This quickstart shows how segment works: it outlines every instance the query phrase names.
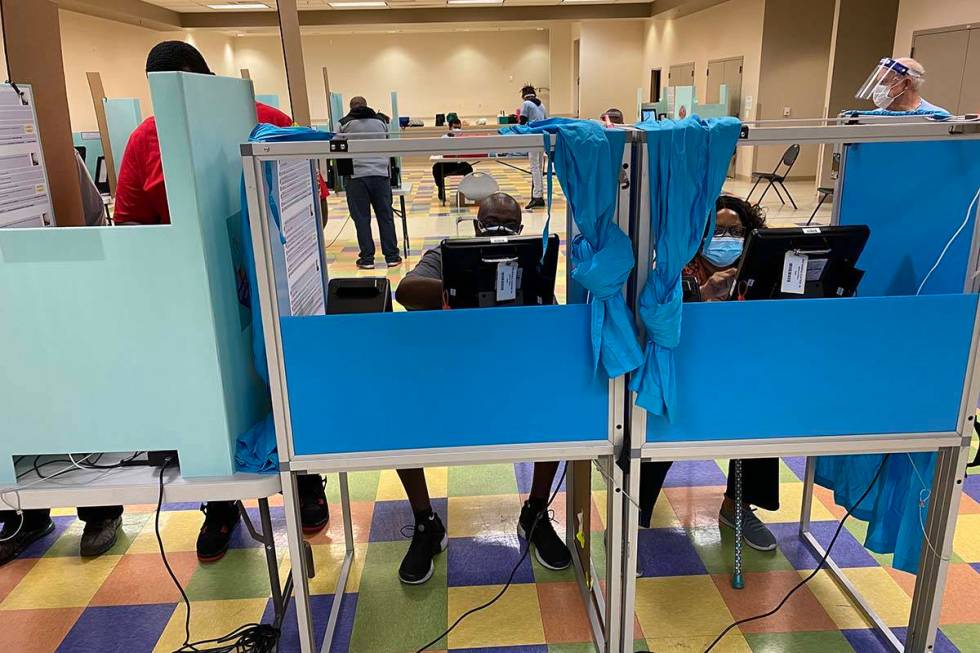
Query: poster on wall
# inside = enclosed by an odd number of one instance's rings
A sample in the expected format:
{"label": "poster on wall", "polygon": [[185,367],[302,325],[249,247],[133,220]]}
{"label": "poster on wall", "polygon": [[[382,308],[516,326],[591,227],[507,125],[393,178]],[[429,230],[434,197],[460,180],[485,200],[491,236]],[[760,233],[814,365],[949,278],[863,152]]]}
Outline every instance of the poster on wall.
{"label": "poster on wall", "polygon": [[0,228],[42,227],[54,224],[52,205],[31,91],[28,85],[0,84]]}

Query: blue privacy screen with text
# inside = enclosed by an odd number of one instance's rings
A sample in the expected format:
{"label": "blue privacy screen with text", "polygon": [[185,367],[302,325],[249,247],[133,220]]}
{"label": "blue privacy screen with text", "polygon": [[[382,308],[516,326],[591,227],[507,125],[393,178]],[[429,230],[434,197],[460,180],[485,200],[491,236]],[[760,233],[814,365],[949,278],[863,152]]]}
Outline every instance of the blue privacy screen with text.
{"label": "blue privacy screen with text", "polygon": [[294,451],[298,455],[414,449],[422,448],[608,440],[608,378],[594,374],[589,332],[590,309],[588,305],[551,306],[296,317],[281,318],[282,349],[284,353]]}
{"label": "blue privacy screen with text", "polygon": [[956,431],[977,306],[977,294],[944,295],[694,303],[683,306],[684,334],[676,354],[679,409],[672,423],[649,414],[646,442],[724,440],[855,434],[947,432]]}

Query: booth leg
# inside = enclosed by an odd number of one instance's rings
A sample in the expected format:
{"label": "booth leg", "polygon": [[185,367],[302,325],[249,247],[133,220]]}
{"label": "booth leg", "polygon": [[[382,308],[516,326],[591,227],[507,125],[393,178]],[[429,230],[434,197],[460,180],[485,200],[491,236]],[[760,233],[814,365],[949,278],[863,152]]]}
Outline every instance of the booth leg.
{"label": "booth leg", "polygon": [[967,436],[962,446],[942,448],[937,456],[925,527],[926,538],[922,547],[918,573],[916,578],[905,650],[914,653],[927,653],[934,650],[950,558],[952,554],[953,536],[961,498],[970,442]]}
{"label": "booth leg", "polygon": [[338,579],[321,649],[322,653],[328,653],[331,649],[353,561],[354,553],[354,546],[351,516],[348,477],[347,472],[339,472],[339,480],[341,505],[344,528],[345,546],[345,555],[341,567]]}
{"label": "booth leg", "polygon": [[623,607],[621,600],[623,583],[623,510],[624,498],[621,491],[624,487],[625,479],[622,469],[616,464],[615,457],[610,456],[600,463],[606,465],[612,479],[607,485],[605,542],[606,550],[606,565],[605,576],[607,580],[605,594],[605,625],[607,649],[611,653],[615,653],[623,649],[622,635]]}
{"label": "booth leg", "polygon": [[[577,504],[575,494],[577,471],[575,465],[570,461],[566,461],[565,485],[566,489],[566,543],[572,553],[572,563],[582,598],[585,605],[589,623],[597,649],[601,653],[608,653],[602,617],[605,613],[605,600],[601,587],[596,583],[590,555],[583,561],[583,554],[590,551],[589,547],[580,548],[577,542],[576,521],[577,523],[575,508]],[[584,532],[583,537],[590,537],[590,533]]]}
{"label": "booth leg", "polygon": [[284,588],[279,578],[278,561],[275,544],[275,536],[270,513],[268,499],[264,497],[258,499],[261,532],[256,531],[249,515],[241,501],[237,503],[244,523],[252,538],[263,545],[269,575],[271,596],[274,610],[274,623],[277,628],[281,627],[291,590],[291,581],[288,581]]}
{"label": "booth leg", "polygon": [[733,469],[736,485],[735,516],[734,569],[731,584],[734,589],[739,590],[744,589],[744,580],[742,572],[743,520],[744,515],[743,494],[742,459],[735,459],[733,462]]}
{"label": "booth leg", "polygon": [[308,562],[305,541],[302,534],[297,482],[295,474],[291,472],[280,472],[287,525],[288,546],[290,556],[297,622],[301,653],[313,653],[315,640],[310,605],[308,578]]}
{"label": "booth leg", "polygon": [[626,478],[628,497],[624,503],[623,544],[623,591],[621,614],[622,620],[621,649],[624,653],[633,651],[635,614],[635,600],[637,576],[639,571],[638,560],[639,506],[628,498],[638,499],[640,480],[640,457],[638,451],[630,456],[629,471]]}
{"label": "booth leg", "polygon": [[805,472],[803,482],[802,504],[800,522],[800,535],[802,536],[810,532],[815,476],[815,459],[807,455],[805,465]]}

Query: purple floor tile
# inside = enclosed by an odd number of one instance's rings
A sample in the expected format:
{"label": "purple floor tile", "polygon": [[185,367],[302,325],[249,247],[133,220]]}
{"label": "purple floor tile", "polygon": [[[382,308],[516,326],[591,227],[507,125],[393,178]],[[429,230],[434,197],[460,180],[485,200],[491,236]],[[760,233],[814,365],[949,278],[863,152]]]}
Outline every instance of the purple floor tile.
{"label": "purple floor tile", "polygon": [[[402,530],[405,526],[414,526],[414,515],[408,500],[399,500],[395,501],[377,501],[374,506],[369,542],[394,541],[400,541],[410,538],[410,532],[407,538]],[[433,509],[440,517],[447,528],[447,498],[435,498],[431,500]]]}
{"label": "purple floor tile", "polygon": [[980,503],[980,473],[974,471],[968,475],[964,483],[964,490],[966,494],[976,501]]}
{"label": "purple floor tile", "polygon": [[786,457],[782,459],[785,463],[794,473],[800,480],[803,480],[805,473],[806,458],[801,456],[795,457]]}
{"label": "purple floor tile", "polygon": [[[349,650],[356,609],[357,593],[348,593],[344,596],[330,653],[345,653]],[[314,595],[310,599],[315,638],[315,651],[321,651],[326,628],[335,595]],[[295,601],[290,601],[284,619],[280,639],[279,651],[283,653],[300,650],[299,638],[296,617]],[[273,623],[273,607],[270,599],[262,619],[262,623]]]}
{"label": "purple floor tile", "polygon": [[[522,553],[517,535],[501,535],[492,537],[470,538],[451,538],[447,552],[447,584],[451,587],[493,585],[504,584],[520,559]],[[514,575],[513,583],[530,583],[534,581],[530,558],[526,556]]]}
{"label": "purple floor tile", "polygon": [[685,530],[678,528],[667,528],[665,529],[643,529],[639,530],[638,549],[638,569],[644,577],[659,577],[707,574],[706,569]]}
{"label": "purple floor tile", "polygon": [[450,653],[548,653],[549,649],[547,645],[518,645],[520,646],[477,648],[455,648],[449,649]]}
{"label": "purple floor tile", "polygon": [[[815,569],[819,560],[808,547],[799,537],[799,526],[795,523],[767,524],[776,538],[779,549],[797,570]],[[838,537],[830,557],[841,567],[870,567],[877,566],[877,562],[845,527]],[[811,530],[820,544],[825,547],[828,545],[839,523],[832,521],[811,522]]]}
{"label": "purple floor tile", "polygon": [[[228,547],[237,549],[258,547],[263,546],[259,542],[252,538],[243,520],[232,536]],[[286,523],[284,509],[277,506],[275,507],[270,507],[270,516],[272,521],[273,531],[277,534],[286,532]],[[248,508],[247,511],[253,526],[257,531],[262,532],[262,524],[258,508]],[[277,539],[277,547],[280,541]]]}
{"label": "purple floor tile", "polygon": [[[529,493],[532,484],[533,474],[533,463],[525,462],[519,462],[514,465],[518,489],[520,493],[525,494]],[[565,485],[565,481],[563,478],[561,488],[563,492]],[[552,491],[555,489],[553,485]]]}
{"label": "purple floor tile", "polygon": [[73,515],[71,516],[57,516],[51,518],[55,525],[54,531],[50,534],[36,541],[27,547],[18,557],[21,558],[39,558],[44,556],[47,551],[77,518]]}
{"label": "purple floor tile", "polygon": [[203,503],[199,501],[197,502],[184,502],[164,503],[162,507],[162,511],[189,511],[198,510]]}
{"label": "purple floor tile", "polygon": [[721,486],[726,485],[727,480],[725,475],[714,461],[698,461],[678,461],[673,464],[665,479],[664,487]]}
{"label": "purple floor tile", "polygon": [[80,653],[94,651],[102,653],[131,653],[135,651],[149,651],[154,648],[175,608],[175,604],[152,604],[148,605],[91,607],[84,611],[57,650],[58,653]]}
{"label": "purple floor tile", "polygon": [[980,563],[971,563],[971,565],[970,565],[973,569],[979,573],[980,573]]}

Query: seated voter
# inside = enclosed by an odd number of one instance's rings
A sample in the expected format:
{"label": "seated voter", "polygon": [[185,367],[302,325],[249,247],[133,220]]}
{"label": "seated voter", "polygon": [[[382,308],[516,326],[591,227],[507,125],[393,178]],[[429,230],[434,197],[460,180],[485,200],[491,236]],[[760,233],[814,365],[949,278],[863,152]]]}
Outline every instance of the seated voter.
{"label": "seated voter", "polygon": [[[433,558],[447,547],[448,541],[445,527],[431,505],[423,469],[399,469],[398,474],[407,494],[415,516],[415,522],[412,541],[399,569],[399,579],[406,584],[422,584],[430,578],[434,569]],[[571,552],[555,531],[547,512],[547,503],[551,486],[558,467],[558,462],[540,462],[534,464],[533,480],[528,499],[521,509],[518,526],[518,536],[525,538],[537,518],[531,541],[538,561],[544,566],[553,570],[566,569],[571,562]],[[418,264],[398,286],[395,299],[409,310],[437,310],[443,308],[442,263],[441,249],[436,248],[426,252]],[[477,220],[477,232],[478,236],[515,235],[522,231],[520,206],[514,198],[504,193],[495,193],[480,203]]]}
{"label": "seated voter", "polygon": [[[433,164],[432,171],[434,181],[437,187],[438,195],[439,200],[445,202],[446,198],[445,193],[445,178],[451,176],[464,176],[473,172],[473,167],[469,162],[463,161],[439,161]],[[449,122],[450,130],[442,137],[456,137],[462,130],[462,121],[457,117],[452,117]]]}
{"label": "seated voter", "polygon": [[[702,301],[717,301],[727,299],[735,279],[745,237],[751,230],[765,227],[765,219],[759,208],[738,197],[723,195],[716,200],[716,228],[710,243],[705,243],[682,273],[698,281]],[[744,509],[743,513],[744,539],[749,546],[760,551],[772,551],[776,549],[776,538],[752,511],[753,506],[768,510],[779,510],[779,481],[778,458],[744,460],[742,465]],[[642,462],[640,485],[640,524],[649,527],[654,506],[672,462]],[[736,488],[730,463],[726,493],[719,512],[719,524],[734,529],[734,521]],[[738,346],[738,334],[720,334],[714,346],[729,347]],[[718,370],[718,378],[704,379],[707,399],[711,387],[724,384],[724,370]]]}

